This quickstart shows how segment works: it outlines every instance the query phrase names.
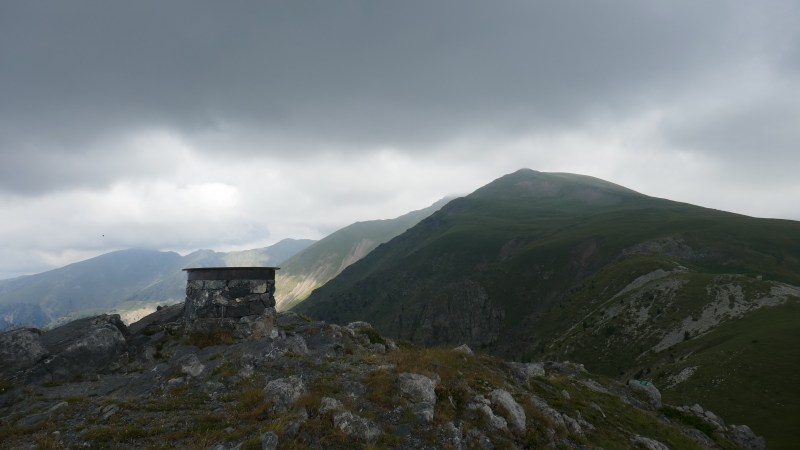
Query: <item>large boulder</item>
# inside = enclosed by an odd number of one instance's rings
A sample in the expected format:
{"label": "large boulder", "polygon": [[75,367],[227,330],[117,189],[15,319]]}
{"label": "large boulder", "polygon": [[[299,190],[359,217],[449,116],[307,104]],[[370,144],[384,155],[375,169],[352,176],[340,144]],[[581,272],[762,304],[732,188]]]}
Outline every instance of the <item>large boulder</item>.
{"label": "large boulder", "polygon": [[476,395],[467,405],[467,410],[476,412],[483,416],[485,422],[493,428],[503,431],[507,431],[508,427],[507,420],[504,418],[496,414],[492,409],[490,400],[481,395]]}
{"label": "large boulder", "polygon": [[275,410],[286,410],[304,394],[306,389],[301,377],[293,375],[288,377],[275,379],[268,382],[264,390],[267,399],[274,403]]}
{"label": "large boulder", "polygon": [[21,328],[0,334],[0,374],[6,377],[10,377],[21,371],[23,371],[32,367],[43,359],[48,353],[42,342],[41,337],[42,332],[34,328]]}
{"label": "large boulder", "polygon": [[628,387],[644,401],[648,405],[654,409],[659,409],[662,405],[661,396],[660,392],[651,381],[645,380],[638,380],[632,379],[628,381]]}
{"label": "large boulder", "polygon": [[147,328],[147,327],[161,325],[179,320],[184,315],[184,302],[180,303],[164,307],[163,307],[152,313],[129,325],[128,328],[131,334],[137,334]]}
{"label": "large boulder", "polygon": [[438,382],[423,375],[411,373],[401,373],[398,378],[398,388],[403,396],[412,404],[412,408],[418,419],[427,422],[431,422],[434,417],[434,409],[436,401],[435,389]]}
{"label": "large boulder", "polygon": [[332,418],[334,427],[345,434],[358,440],[367,442],[372,441],[381,435],[381,430],[373,421],[354,414],[349,411],[339,411],[334,414]]}
{"label": "large boulder", "polygon": [[66,380],[81,376],[88,373],[107,371],[111,366],[118,362],[119,358],[127,349],[126,336],[128,332],[126,327],[117,314],[80,319],[41,334],[41,341],[49,356],[42,363],[42,367],[53,380]]}
{"label": "large boulder", "polygon": [[766,442],[764,436],[758,436],[746,425],[731,425],[729,428],[731,435],[735,441],[741,445],[745,450],[762,450],[766,449]]}
{"label": "large boulder", "polygon": [[496,389],[489,394],[492,405],[506,418],[507,422],[517,430],[521,432],[525,430],[526,426],[526,415],[522,406],[517,402],[514,399],[510,393],[502,389]]}
{"label": "large boulder", "polygon": [[654,439],[638,435],[631,436],[631,442],[638,448],[643,448],[649,450],[669,450],[669,447],[662,443]]}
{"label": "large boulder", "polygon": [[509,362],[508,364],[518,378],[524,381],[527,381],[535,377],[543,377],[546,373],[543,363],[537,363],[533,362],[529,363]]}

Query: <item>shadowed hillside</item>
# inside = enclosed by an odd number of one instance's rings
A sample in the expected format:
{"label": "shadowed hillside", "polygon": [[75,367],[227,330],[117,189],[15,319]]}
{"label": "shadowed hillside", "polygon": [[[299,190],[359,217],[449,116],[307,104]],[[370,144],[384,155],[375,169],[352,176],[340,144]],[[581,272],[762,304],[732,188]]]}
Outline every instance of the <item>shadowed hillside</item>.
{"label": "shadowed hillside", "polygon": [[341,229],[315,243],[282,264],[281,270],[278,274],[277,299],[277,309],[286,310],[304,300],[312,291],[337,275],[347,267],[365,256],[375,248],[407,230],[446,204],[450,199],[443,199],[426,208],[408,213],[394,219],[358,222]]}
{"label": "shadowed hillside", "polygon": [[[703,390],[721,412],[731,414],[731,420],[747,422],[779,446],[800,438],[792,423],[800,395],[789,381],[796,370],[794,351],[800,344],[799,319],[787,315],[800,297],[800,222],[759,219],[651,197],[590,177],[522,170],[499,179],[465,197],[453,201],[410,230],[377,249],[312,294],[297,310],[318,318],[343,323],[359,319],[371,321],[382,333],[428,345],[465,343],[505,356],[526,359],[554,357],[579,361],[609,376],[645,375],[659,380],[668,399]],[[749,369],[739,368],[744,361],[729,355],[737,343],[735,329],[745,330],[751,341],[766,342],[774,353],[739,350]],[[773,380],[765,390],[742,390],[743,374]],[[788,321],[781,332],[770,331],[765,324],[780,317]],[[732,371],[720,377],[720,366]],[[745,323],[764,324],[749,329]]]}

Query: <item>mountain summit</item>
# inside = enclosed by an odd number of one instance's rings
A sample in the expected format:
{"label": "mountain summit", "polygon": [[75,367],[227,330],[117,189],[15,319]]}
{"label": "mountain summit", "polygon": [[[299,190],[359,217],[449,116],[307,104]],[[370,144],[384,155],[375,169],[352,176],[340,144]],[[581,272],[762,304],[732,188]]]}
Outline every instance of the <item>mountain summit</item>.
{"label": "mountain summit", "polygon": [[480,199],[526,199],[547,200],[576,203],[585,205],[604,206],[620,203],[627,198],[644,196],[632,190],[600,179],[589,176],[565,173],[550,173],[540,172],[529,169],[522,169],[502,177],[475,191],[468,197]]}
{"label": "mountain summit", "polygon": [[[676,400],[700,398],[715,410],[747,423],[780,443],[800,439],[789,418],[800,416],[800,393],[785,382],[795,370],[793,348],[800,348],[800,339],[789,330],[800,324],[796,311],[800,293],[800,222],[759,219],[652,197],[595,178],[578,175],[521,170],[505,176],[446,206],[403,234],[381,246],[310,295],[296,310],[316,318],[339,323],[366,319],[387,335],[428,345],[465,343],[507,357],[531,360],[544,357],[580,361],[589,368],[611,376],[649,375],[665,387],[665,395]],[[770,377],[771,389],[756,396],[742,387]],[[771,355],[750,343],[773,342]],[[742,357],[725,357],[735,347]],[[783,331],[767,328],[769,320]],[[792,392],[793,401],[786,401],[786,392]],[[720,370],[733,375],[720,378]]]}

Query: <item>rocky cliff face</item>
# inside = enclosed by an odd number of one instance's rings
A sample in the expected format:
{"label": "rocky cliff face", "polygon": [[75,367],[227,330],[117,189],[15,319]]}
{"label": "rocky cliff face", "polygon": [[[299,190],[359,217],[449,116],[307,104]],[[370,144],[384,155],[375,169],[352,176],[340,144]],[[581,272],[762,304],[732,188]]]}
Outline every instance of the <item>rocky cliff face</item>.
{"label": "rocky cliff face", "polygon": [[81,320],[48,332],[25,328],[0,335],[0,430],[4,448],[61,447],[122,448],[428,448],[432,449],[501,448],[764,448],[764,442],[744,426],[726,425],[722,419],[698,405],[681,407],[662,405],[657,387],[637,380],[626,385],[588,374],[581,365],[565,362],[515,363],[472,352],[467,346],[451,348],[420,348],[383,338],[365,321],[342,326],[313,321],[293,313],[279,315],[274,330],[267,337],[257,332],[254,322],[242,319],[234,334],[218,327],[205,329],[184,318],[182,308],[170,306],[127,328],[113,315]]}
{"label": "rocky cliff face", "polygon": [[446,342],[465,342],[477,348],[483,348],[495,343],[498,338],[505,312],[493,304],[486,291],[480,284],[470,280],[463,280],[457,283],[452,283],[442,288],[440,295],[449,301],[404,305],[396,315],[394,321],[387,329],[394,334],[415,342],[430,345]]}

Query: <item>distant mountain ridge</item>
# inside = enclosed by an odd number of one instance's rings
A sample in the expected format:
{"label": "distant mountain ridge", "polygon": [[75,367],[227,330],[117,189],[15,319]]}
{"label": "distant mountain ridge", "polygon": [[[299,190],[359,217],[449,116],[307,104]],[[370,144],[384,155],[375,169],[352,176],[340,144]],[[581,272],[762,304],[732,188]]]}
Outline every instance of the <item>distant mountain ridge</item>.
{"label": "distant mountain ridge", "polygon": [[800,392],[791,381],[800,361],[800,241],[800,222],[754,218],[643,195],[626,188],[588,176],[524,170],[507,175],[462,198],[455,199],[414,227],[381,246],[317,290],[293,310],[337,324],[364,319],[389,336],[429,345],[456,345],[464,343],[508,357],[527,360],[549,358],[582,362],[589,368],[611,376],[652,378],[671,402],[692,398],[736,421],[748,423],[778,449],[800,439],[793,420],[800,415]]}
{"label": "distant mountain ridge", "polygon": [[208,250],[199,250],[183,257],[177,253],[143,249],[131,249],[112,252],[60,268],[38,274],[0,281],[0,329],[15,325],[45,326],[59,319],[63,321],[83,315],[108,311],[127,302],[126,309],[142,309],[140,316],[156,306],[154,302],[166,304],[184,300],[186,276],[182,269],[188,267],[247,265],[277,265],[315,241],[287,239],[268,247],[238,252],[219,253]]}
{"label": "distant mountain ridge", "polygon": [[112,312],[120,313],[125,321],[134,321],[150,312],[159,304],[171,304],[184,299],[186,275],[181,269],[189,267],[230,266],[282,266],[277,274],[278,280],[277,305],[278,309],[287,309],[301,301],[312,291],[370,252],[376,247],[401,233],[446,204],[449,199],[443,199],[428,207],[392,219],[358,222],[337,231],[319,241],[303,239],[285,239],[267,248],[228,252],[215,252],[211,250],[199,250],[185,256],[176,253],[142,249],[130,249],[113,252],[44,273],[0,281],[0,330],[11,326],[28,325],[41,327],[65,322],[85,315]]}

